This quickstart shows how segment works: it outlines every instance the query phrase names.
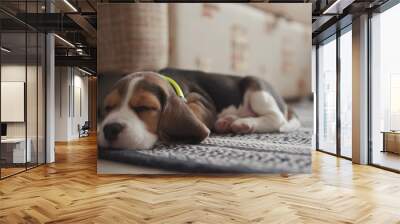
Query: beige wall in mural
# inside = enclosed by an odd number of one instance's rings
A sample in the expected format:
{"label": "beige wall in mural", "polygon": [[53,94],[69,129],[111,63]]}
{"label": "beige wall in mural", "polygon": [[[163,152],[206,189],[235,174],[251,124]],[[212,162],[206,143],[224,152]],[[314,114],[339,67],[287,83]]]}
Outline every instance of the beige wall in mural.
{"label": "beige wall in mural", "polygon": [[216,72],[258,76],[272,83],[282,95],[288,98],[301,96],[305,96],[311,93],[311,4],[296,5],[293,7],[302,7],[309,8],[304,17],[309,17],[310,24],[306,24],[287,20],[245,4],[170,4],[170,55],[169,66],[192,69],[198,69]]}

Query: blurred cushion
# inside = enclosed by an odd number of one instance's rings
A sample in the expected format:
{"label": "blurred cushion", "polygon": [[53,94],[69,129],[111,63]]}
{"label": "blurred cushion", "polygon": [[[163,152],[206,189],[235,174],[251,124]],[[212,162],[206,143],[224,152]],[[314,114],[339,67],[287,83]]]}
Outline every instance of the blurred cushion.
{"label": "blurred cushion", "polygon": [[116,73],[128,73],[141,70],[157,70],[166,66],[168,61],[168,16],[166,4],[154,4],[150,3],[142,4],[117,4],[113,3],[112,6],[109,4],[98,4],[98,42],[97,46],[98,52],[98,72],[111,74]]}

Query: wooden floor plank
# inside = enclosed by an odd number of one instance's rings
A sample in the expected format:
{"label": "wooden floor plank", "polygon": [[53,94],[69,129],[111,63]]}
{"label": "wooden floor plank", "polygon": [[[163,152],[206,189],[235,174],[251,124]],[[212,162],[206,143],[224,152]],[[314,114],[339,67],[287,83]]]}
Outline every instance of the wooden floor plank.
{"label": "wooden floor plank", "polygon": [[354,165],[351,162],[318,152],[313,152],[313,173],[283,177],[279,175],[199,176],[182,175],[176,176],[164,176],[96,175],[96,141],[94,137],[90,137],[66,144],[56,144],[56,163],[40,167],[0,181],[0,223],[153,223],[400,223],[400,175],[368,166]]}

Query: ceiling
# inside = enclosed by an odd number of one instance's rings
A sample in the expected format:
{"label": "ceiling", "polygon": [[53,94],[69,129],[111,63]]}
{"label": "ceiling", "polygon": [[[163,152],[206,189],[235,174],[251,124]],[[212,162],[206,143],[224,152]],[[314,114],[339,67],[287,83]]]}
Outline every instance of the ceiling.
{"label": "ceiling", "polygon": [[313,44],[316,44],[325,39],[333,34],[338,30],[343,28],[351,24],[354,17],[358,17],[360,15],[369,11],[371,11],[385,3],[389,0],[330,0],[326,1],[322,0],[318,0],[313,3],[312,33],[313,35]]}
{"label": "ceiling", "polygon": [[39,53],[44,51],[44,41],[40,42],[37,40],[44,36],[39,36],[35,33],[28,33],[27,37],[24,33],[2,33],[1,38],[2,46],[12,51],[7,53],[3,52],[1,58],[2,62],[13,64],[25,64],[25,62],[35,64],[36,64],[38,59],[38,55],[44,55]]}

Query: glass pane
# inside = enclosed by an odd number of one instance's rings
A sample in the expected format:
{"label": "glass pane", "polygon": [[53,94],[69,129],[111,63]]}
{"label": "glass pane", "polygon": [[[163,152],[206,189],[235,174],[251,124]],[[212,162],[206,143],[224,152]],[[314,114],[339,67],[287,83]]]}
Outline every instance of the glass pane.
{"label": "glass pane", "polygon": [[26,36],[25,32],[16,32],[4,33],[1,34],[1,46],[3,50],[1,50],[1,119],[3,132],[2,133],[1,145],[2,177],[8,176],[21,171],[25,170],[26,161],[30,162],[31,156],[28,143],[28,150],[26,150],[26,137],[25,102],[26,80]]}
{"label": "glass pane", "polygon": [[38,117],[37,108],[38,100],[37,89],[37,79],[38,69],[37,65],[38,61],[38,48],[37,50],[38,42],[38,37],[36,32],[28,32],[27,35],[27,76],[26,85],[27,91],[26,98],[27,108],[26,106],[27,114],[27,141],[29,145],[27,149],[31,151],[30,156],[31,157],[27,165],[28,168],[36,166],[37,162],[38,154],[37,155],[38,146],[37,142],[38,122],[37,115]]}
{"label": "glass pane", "polygon": [[38,164],[42,164],[45,163],[45,56],[46,58],[45,49],[45,35],[40,33],[39,32],[38,39],[39,37],[38,46],[38,75],[37,79],[38,83],[38,141],[37,145],[38,149]]}
{"label": "glass pane", "polygon": [[372,75],[371,86],[372,90],[371,109],[371,119],[372,123],[371,127],[372,141],[372,163],[398,170],[400,170],[400,106],[399,102],[400,88],[400,65],[398,55],[400,51],[400,32],[396,28],[400,19],[400,4],[380,14],[375,15],[372,19]]}
{"label": "glass pane", "polygon": [[340,65],[341,70],[340,75],[341,75],[340,82],[340,109],[341,131],[341,155],[351,158],[352,156],[352,34],[351,30],[347,32],[340,37]]}
{"label": "glass pane", "polygon": [[[38,40],[38,34],[35,30],[27,29],[27,76],[26,85],[27,91],[26,98],[27,123],[27,142],[28,146],[27,149],[31,151],[30,156],[30,160],[27,164],[28,169],[29,168],[37,166],[38,162],[38,96]],[[31,1],[27,3],[26,13],[37,13],[39,10],[39,6],[37,1]],[[31,22],[36,22],[33,18]]]}
{"label": "glass pane", "polygon": [[318,128],[318,148],[321,150],[333,153],[336,153],[336,41],[335,39],[327,43],[319,46],[318,51],[318,63],[319,67],[318,76],[318,117],[319,121]]}
{"label": "glass pane", "polygon": [[[312,67],[311,73],[312,71],[312,83],[313,99],[314,101],[315,102],[316,96],[316,92],[317,92],[316,88],[317,70],[317,49],[315,45],[313,45],[312,48],[312,57],[311,64],[312,62],[311,69]],[[316,138],[316,134],[315,130],[317,130],[316,113],[316,102],[315,104],[314,102],[313,112],[313,131],[314,129],[312,140],[312,148],[315,149],[316,149],[316,142],[317,142]]]}

